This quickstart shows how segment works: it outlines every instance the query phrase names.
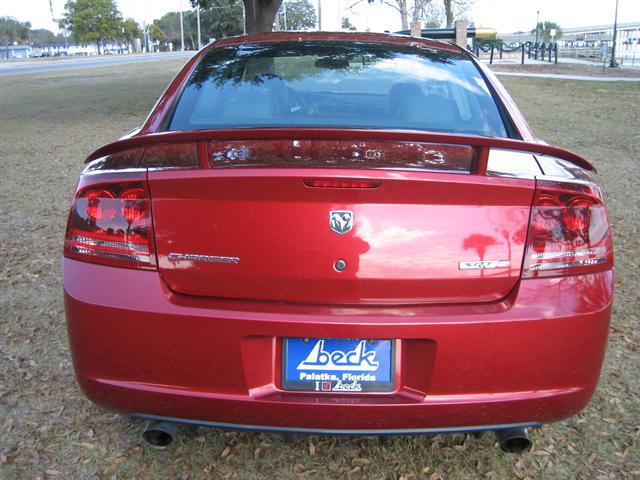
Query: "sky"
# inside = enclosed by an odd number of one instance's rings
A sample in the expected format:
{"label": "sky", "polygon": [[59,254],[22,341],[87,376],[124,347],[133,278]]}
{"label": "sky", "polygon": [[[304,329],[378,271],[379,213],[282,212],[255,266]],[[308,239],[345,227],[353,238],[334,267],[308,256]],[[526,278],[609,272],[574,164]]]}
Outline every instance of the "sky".
{"label": "sky", "polygon": [[[535,27],[536,11],[540,10],[540,19],[553,21],[566,28],[613,23],[615,0],[475,0],[469,16],[476,26],[495,28],[499,32],[512,32],[522,30],[530,30]],[[393,31],[400,29],[400,17],[392,8],[379,5],[368,5],[365,0],[322,0],[323,3],[340,2],[342,6],[343,16],[348,16],[353,24],[360,30],[382,31],[386,30]],[[31,21],[33,28],[47,28],[57,33],[57,24],[53,22],[48,0],[1,0],[0,5],[0,16],[12,16],[21,21]],[[170,11],[190,8],[189,0],[115,0],[124,16],[131,17],[140,22],[149,22]],[[619,0],[618,22],[640,21],[640,0]],[[66,0],[52,0],[54,18],[61,18]],[[317,0],[310,0],[315,4]]]}

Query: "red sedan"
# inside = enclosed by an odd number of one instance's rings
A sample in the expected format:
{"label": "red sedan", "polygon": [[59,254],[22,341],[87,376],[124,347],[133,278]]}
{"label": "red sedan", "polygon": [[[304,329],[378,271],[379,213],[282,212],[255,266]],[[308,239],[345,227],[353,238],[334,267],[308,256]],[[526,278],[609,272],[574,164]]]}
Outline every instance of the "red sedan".
{"label": "red sedan", "polygon": [[89,155],[76,191],[65,237],[63,273],[67,323],[77,379],[87,396],[101,406],[152,420],[145,437],[156,444],[169,444],[178,423],[279,431],[339,434],[390,434],[496,430],[503,449],[514,452],[530,446],[525,428],[566,418],[583,409],[596,388],[606,344],[613,293],[613,256],[610,227],[594,168],[584,158],[537,140],[502,85],[472,54],[452,44],[400,36],[375,34],[275,33],[224,39],[207,46],[189,61],[164,93],[141,128]]}

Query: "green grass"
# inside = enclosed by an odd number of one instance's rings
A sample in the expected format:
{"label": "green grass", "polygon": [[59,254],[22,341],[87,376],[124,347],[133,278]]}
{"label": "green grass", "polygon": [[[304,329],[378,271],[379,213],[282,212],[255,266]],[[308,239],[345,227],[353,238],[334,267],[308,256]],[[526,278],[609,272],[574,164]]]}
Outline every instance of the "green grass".
{"label": "green grass", "polygon": [[[640,77],[640,70],[629,68],[610,68],[607,66],[603,73],[602,65],[591,65],[568,63],[560,63],[556,64],[550,63],[537,64],[533,63],[526,63],[522,65],[518,63],[511,63],[507,64],[501,63],[494,63],[491,67],[492,70],[497,71],[556,74],[593,76],[616,77]],[[509,59],[519,61],[520,55],[509,54]],[[487,55],[482,55],[483,61],[488,59]]]}
{"label": "green grass", "polygon": [[180,62],[160,62],[151,64],[2,79],[0,139],[1,292],[1,364],[0,399],[2,408],[0,458],[2,479],[43,478],[310,478],[426,479],[509,478],[638,478],[640,474],[640,368],[638,311],[640,208],[638,161],[640,154],[640,85],[510,78],[503,79],[536,131],[551,143],[577,151],[593,161],[600,171],[615,232],[617,290],[609,346],[600,386],[587,410],[566,421],[533,431],[534,451],[523,456],[502,455],[489,434],[479,440],[463,435],[393,438],[383,445],[375,438],[294,437],[288,443],[280,435],[185,428],[174,446],[162,453],[143,444],[139,437],[143,423],[98,408],[83,397],[74,379],[65,331],[60,278],[61,247],[68,207],[84,158],[89,152],[141,123]]}

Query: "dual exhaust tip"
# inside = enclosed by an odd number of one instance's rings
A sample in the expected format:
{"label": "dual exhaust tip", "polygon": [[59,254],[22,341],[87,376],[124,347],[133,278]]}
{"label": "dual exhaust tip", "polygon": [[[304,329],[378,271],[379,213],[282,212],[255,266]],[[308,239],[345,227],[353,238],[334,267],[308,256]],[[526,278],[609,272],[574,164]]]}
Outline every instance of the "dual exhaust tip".
{"label": "dual exhaust tip", "polygon": [[[145,428],[143,432],[143,438],[146,442],[155,447],[161,449],[167,448],[174,440],[177,435],[178,423],[162,421],[150,421]],[[507,453],[519,454],[527,451],[531,448],[532,444],[525,428],[511,428],[510,429],[496,430],[495,435],[501,449]]]}
{"label": "dual exhaust tip", "polygon": [[143,431],[142,438],[149,444],[157,448],[163,449],[169,446],[177,436],[178,423],[162,421],[149,421]]}
{"label": "dual exhaust tip", "polygon": [[496,438],[500,447],[504,452],[517,454],[525,452],[531,448],[532,443],[525,428],[509,428],[511,429],[497,430],[495,432]]}

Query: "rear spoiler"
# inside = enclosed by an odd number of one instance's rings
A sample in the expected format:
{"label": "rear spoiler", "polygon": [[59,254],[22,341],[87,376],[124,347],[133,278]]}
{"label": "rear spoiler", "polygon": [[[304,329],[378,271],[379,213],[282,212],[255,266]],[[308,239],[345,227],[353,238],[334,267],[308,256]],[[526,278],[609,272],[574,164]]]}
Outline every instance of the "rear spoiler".
{"label": "rear spoiler", "polygon": [[[85,163],[125,150],[153,145],[171,143],[204,142],[216,140],[230,141],[269,140],[325,140],[415,142],[471,146],[478,152],[478,160],[475,173],[485,175],[486,171],[490,148],[518,151],[541,155],[552,156],[569,162],[595,173],[595,168],[586,159],[572,152],[545,144],[512,139],[454,134],[443,134],[419,131],[393,130],[307,128],[251,128],[243,129],[235,129],[164,132],[132,136],[101,147],[90,154]],[[206,164],[208,160],[202,159],[200,164]],[[199,148],[199,152],[207,151]]]}

